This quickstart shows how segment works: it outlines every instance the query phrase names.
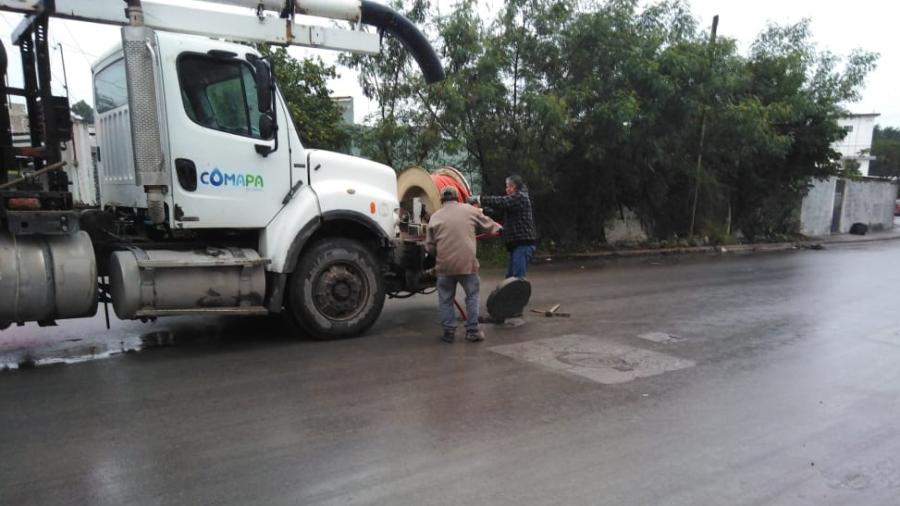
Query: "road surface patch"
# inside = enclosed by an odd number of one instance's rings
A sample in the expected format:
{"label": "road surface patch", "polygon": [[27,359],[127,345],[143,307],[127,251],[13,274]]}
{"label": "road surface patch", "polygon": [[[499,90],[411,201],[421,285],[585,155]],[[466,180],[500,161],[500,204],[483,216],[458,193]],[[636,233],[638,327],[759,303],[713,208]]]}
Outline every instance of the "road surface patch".
{"label": "road surface patch", "polygon": [[648,333],[638,334],[637,337],[646,340],[658,343],[665,344],[671,344],[680,342],[684,340],[684,338],[680,336],[663,332],[650,332]]}
{"label": "road surface patch", "polygon": [[695,362],[653,351],[602,340],[598,337],[579,334],[570,334],[563,336],[491,347],[490,350],[508,357],[560,373],[574,374],[602,384],[616,384],[628,382],[638,378],[653,376],[672,371],[693,367]]}

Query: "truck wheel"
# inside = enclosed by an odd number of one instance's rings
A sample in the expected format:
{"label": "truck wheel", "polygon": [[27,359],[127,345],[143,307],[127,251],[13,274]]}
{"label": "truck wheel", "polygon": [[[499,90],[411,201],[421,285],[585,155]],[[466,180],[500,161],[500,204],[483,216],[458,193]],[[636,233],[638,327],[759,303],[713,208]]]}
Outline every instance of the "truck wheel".
{"label": "truck wheel", "polygon": [[329,238],[320,241],[304,252],[289,280],[287,308],[292,318],[298,325],[315,339],[329,339],[354,336],[362,333],[374,323],[382,311],[385,298],[384,284],[379,265],[372,252],[355,240]]}

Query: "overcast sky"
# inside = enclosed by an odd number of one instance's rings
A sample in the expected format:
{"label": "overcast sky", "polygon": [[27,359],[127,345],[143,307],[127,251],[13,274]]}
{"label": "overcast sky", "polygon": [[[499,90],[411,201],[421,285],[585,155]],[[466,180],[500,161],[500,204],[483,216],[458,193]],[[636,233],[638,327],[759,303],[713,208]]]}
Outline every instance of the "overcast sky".
{"label": "overcast sky", "polygon": [[[739,2],[731,0],[692,0],[692,10],[702,26],[710,26],[713,15],[720,14],[719,35],[737,39],[742,51],[746,52],[751,42],[769,21],[780,23],[793,23],[805,17],[811,18],[813,35],[818,47],[844,56],[856,47],[880,53],[878,69],[869,75],[861,102],[846,105],[852,112],[863,113],[878,112],[882,116],[877,120],[881,125],[900,127],[900,52],[894,49],[896,37],[893,33],[900,15],[900,4],[885,1],[857,0],[853,2],[828,0],[761,0]],[[92,104],[90,64],[120,39],[119,28],[73,21],[51,20],[51,42],[60,46],[65,59],[71,103],[82,99]],[[355,96],[357,121],[373,109],[361,95],[353,72],[339,68],[342,78],[331,84],[334,95]],[[16,14],[0,13],[0,34],[10,56],[10,86],[21,86],[17,48],[10,48],[10,33],[22,17]],[[60,50],[53,51],[54,87],[58,95],[63,93],[63,77]],[[315,52],[293,47],[290,52],[296,56],[321,53],[329,62],[334,60],[333,53]],[[497,0],[482,0],[482,9],[490,13],[504,3]],[[446,14],[454,2],[450,0],[439,0],[439,6]]]}

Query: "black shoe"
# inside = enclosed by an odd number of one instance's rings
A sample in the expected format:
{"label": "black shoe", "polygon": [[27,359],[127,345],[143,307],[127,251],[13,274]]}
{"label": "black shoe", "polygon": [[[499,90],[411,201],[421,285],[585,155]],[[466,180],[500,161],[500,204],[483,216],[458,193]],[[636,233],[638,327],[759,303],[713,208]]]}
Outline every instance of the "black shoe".
{"label": "black shoe", "polygon": [[455,339],[455,333],[453,332],[446,331],[441,335],[441,340],[446,343],[453,343]]}
{"label": "black shoe", "polygon": [[468,331],[465,337],[466,341],[471,343],[480,342],[484,340],[483,332],[479,331]]}

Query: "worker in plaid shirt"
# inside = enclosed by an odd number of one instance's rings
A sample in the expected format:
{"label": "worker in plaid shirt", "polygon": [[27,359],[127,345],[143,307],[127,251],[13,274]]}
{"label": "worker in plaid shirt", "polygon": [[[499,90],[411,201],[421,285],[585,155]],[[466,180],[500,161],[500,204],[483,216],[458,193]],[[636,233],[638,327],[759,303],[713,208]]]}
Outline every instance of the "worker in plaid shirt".
{"label": "worker in plaid shirt", "polygon": [[490,208],[503,213],[503,227],[502,236],[509,255],[507,277],[525,278],[529,262],[535,252],[536,234],[533,218],[531,201],[526,187],[521,177],[517,175],[511,175],[506,180],[506,196],[473,196],[467,201],[471,204],[479,204],[483,207]]}

